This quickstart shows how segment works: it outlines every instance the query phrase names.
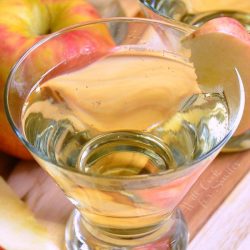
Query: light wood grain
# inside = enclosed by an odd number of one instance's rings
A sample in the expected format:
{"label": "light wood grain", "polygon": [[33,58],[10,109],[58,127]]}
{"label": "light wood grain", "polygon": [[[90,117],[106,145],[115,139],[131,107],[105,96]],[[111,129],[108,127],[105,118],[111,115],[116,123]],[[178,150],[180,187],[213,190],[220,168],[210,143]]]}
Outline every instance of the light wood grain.
{"label": "light wood grain", "polygon": [[190,236],[191,239],[196,235],[210,217],[220,206],[226,198],[232,191],[235,187],[249,171],[250,167],[250,151],[240,152],[242,153],[228,154],[221,154],[204,172],[193,187],[189,192],[181,203],[181,207],[189,226]]}
{"label": "light wood grain", "polygon": [[220,207],[212,216],[202,229],[197,235],[191,243],[188,250],[199,250],[203,249],[210,250],[250,250],[250,192],[249,194],[250,187],[250,173],[240,183],[232,193],[228,197],[225,201]]}
{"label": "light wood grain", "polygon": [[14,166],[17,161],[17,160],[1,152],[0,153],[0,176],[4,177],[2,178],[7,178],[10,173],[12,170]]}

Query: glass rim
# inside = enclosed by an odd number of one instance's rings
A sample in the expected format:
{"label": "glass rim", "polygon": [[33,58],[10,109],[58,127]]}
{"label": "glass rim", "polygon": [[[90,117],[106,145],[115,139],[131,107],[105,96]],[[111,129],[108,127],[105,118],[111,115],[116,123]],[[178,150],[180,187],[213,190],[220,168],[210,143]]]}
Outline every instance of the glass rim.
{"label": "glass rim", "polygon": [[[15,74],[19,67],[22,63],[29,55],[31,53],[39,47],[48,41],[65,33],[71,30],[91,25],[95,25],[103,23],[120,22],[124,22],[128,23],[133,22],[151,24],[158,24],[184,32],[188,35],[196,29],[185,24],[168,19],[164,21],[162,20],[155,20],[147,18],[141,18],[133,17],[135,18],[119,17],[112,17],[110,18],[103,18],[85,22],[70,26],[53,33],[46,35],[46,37],[37,42],[24,52],[11,69],[5,84],[4,93],[4,107],[7,118],[12,129],[15,133],[19,139],[31,152],[39,157],[42,157],[44,160],[49,161],[49,159],[41,156],[36,148],[30,143],[26,139],[22,133],[15,124],[9,111],[8,93]],[[95,176],[87,174],[72,168],[64,167],[62,169],[73,171],[82,175],[92,177],[103,179],[107,179],[134,180],[142,179],[146,177],[158,177],[178,172],[184,168],[188,168],[189,169],[199,163],[213,155],[216,151],[223,147],[233,134],[237,128],[239,124],[244,110],[245,98],[243,97],[240,103],[239,111],[235,120],[231,128],[222,140],[218,143],[210,150],[197,159],[188,164],[185,164],[177,168],[175,172],[163,171],[156,174],[146,174],[138,176],[106,176],[104,177],[99,175]],[[239,82],[239,88],[241,96],[244,96],[244,89],[243,84],[240,77]],[[58,164],[52,163],[57,167],[61,167]]]}

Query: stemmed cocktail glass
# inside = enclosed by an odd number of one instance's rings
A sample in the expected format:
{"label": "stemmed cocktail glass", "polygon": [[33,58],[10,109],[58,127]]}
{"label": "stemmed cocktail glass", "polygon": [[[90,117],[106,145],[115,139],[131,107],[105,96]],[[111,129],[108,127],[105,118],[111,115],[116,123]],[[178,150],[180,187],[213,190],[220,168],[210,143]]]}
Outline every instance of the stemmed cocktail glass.
{"label": "stemmed cocktail glass", "polygon": [[53,178],[76,207],[66,227],[66,249],[119,249],[148,250],[185,249],[188,241],[187,227],[178,205],[184,196],[207,166],[212,161],[234,132],[242,116],[244,101],[244,91],[239,73],[233,69],[227,69],[236,73],[230,83],[219,82],[217,87],[198,83],[195,70],[189,59],[191,50],[182,43],[193,29],[181,24],[143,19],[112,18],[76,25],[51,35],[29,49],[17,63],[9,76],[5,94],[6,112],[10,123],[15,132],[37,161]]}

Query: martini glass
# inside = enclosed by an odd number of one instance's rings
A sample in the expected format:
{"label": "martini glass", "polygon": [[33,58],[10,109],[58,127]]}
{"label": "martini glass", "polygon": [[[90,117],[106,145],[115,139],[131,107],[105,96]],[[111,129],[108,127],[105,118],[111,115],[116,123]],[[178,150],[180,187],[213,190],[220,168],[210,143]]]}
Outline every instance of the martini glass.
{"label": "martini glass", "polygon": [[216,156],[235,131],[242,116],[244,103],[244,91],[239,73],[233,69],[235,76],[230,82],[210,86],[197,83],[195,70],[189,60],[190,50],[183,46],[183,39],[194,30],[179,23],[141,19],[111,18],[76,25],[53,34],[36,44],[24,54],[11,71],[5,91],[5,107],[10,124],[17,135],[43,169],[49,173],[75,207],[66,227],[65,239],[67,249],[147,250],[186,249],[188,241],[188,233],[187,226],[178,205],[188,191],[208,165]]}
{"label": "martini glass", "polygon": [[199,26],[210,20],[214,18],[223,16],[230,17],[234,18],[241,22],[250,31],[250,4],[248,0],[239,1],[235,0],[218,0],[220,1],[212,0],[200,0],[196,1],[192,0],[140,0],[141,3],[148,8],[154,11],[160,15],[166,17],[192,25]]}

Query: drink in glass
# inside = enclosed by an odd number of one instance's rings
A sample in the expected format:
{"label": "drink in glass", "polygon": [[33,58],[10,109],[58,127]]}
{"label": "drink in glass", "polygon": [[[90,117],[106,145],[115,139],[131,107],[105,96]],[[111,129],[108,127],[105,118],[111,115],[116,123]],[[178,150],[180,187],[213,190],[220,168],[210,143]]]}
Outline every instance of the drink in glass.
{"label": "drink in glass", "polygon": [[[234,69],[227,69],[236,75],[229,83],[221,83],[217,86],[199,83],[193,65],[189,60],[190,52],[183,44],[183,40],[194,30],[183,25],[143,19],[112,18],[78,25],[54,34],[32,47],[19,61],[10,74],[5,94],[5,100],[7,115],[13,128],[39,164],[50,174],[76,208],[68,222],[65,235],[67,249],[122,249],[145,250],[186,249],[188,240],[187,226],[178,205],[193,184],[234,132],[242,116],[244,101],[244,93],[240,76]],[[70,37],[70,46],[60,47],[68,42]],[[51,51],[56,51],[56,56],[51,58]]]}

